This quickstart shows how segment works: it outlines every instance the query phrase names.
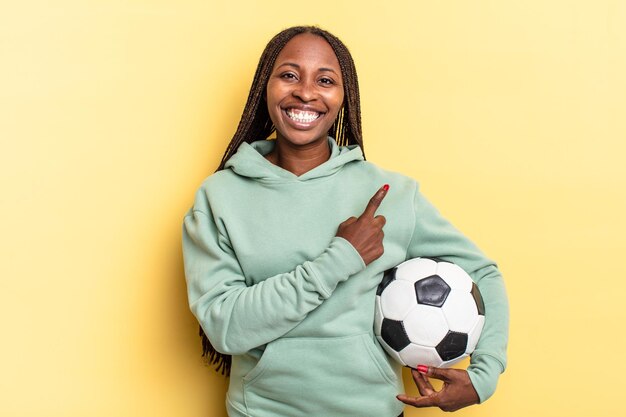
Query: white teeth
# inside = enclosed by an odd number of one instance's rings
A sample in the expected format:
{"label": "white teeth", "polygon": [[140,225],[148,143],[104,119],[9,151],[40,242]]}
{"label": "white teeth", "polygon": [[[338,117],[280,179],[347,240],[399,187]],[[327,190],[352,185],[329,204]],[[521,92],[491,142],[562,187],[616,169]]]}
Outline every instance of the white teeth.
{"label": "white teeth", "polygon": [[295,109],[290,109],[286,111],[288,117],[295,121],[299,122],[308,123],[313,121],[317,119],[321,114],[317,112],[306,111],[302,111]]}

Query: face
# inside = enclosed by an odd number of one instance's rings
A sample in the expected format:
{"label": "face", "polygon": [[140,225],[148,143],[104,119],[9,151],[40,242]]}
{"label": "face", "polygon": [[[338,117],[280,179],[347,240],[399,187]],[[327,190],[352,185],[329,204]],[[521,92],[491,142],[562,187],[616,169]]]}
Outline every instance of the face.
{"label": "face", "polygon": [[278,55],[268,82],[266,99],[270,117],[277,131],[277,140],[286,141],[293,145],[304,146],[326,140],[329,129],[333,124],[342,106],[344,97],[343,81],[338,60],[332,48],[324,38],[307,33],[294,36],[285,46]]}

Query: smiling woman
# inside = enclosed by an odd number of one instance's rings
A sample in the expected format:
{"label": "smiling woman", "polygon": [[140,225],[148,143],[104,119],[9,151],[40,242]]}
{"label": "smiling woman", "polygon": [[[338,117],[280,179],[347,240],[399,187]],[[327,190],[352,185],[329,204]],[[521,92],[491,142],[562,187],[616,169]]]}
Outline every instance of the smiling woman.
{"label": "smiling woman", "polygon": [[[309,415],[395,417],[402,413],[404,403],[418,407],[433,406],[453,410],[483,401],[493,394],[499,374],[505,369],[508,316],[507,300],[499,270],[479,249],[446,221],[419,191],[417,183],[406,176],[381,169],[365,161],[361,133],[359,93],[354,63],[346,47],[333,35],[316,27],[293,27],[275,35],[263,52],[240,123],[217,171],[203,182],[183,223],[183,249],[190,307],[202,327],[204,353],[231,377],[226,404],[230,416],[305,416]],[[391,363],[373,333],[375,294],[384,272],[411,257],[437,257],[456,263],[469,273],[483,294],[487,319],[468,371],[421,367],[413,374],[422,398],[404,396],[399,364]],[[432,389],[428,376],[446,381],[442,391]],[[276,140],[266,140],[275,130]]]}
{"label": "smiling woman", "polygon": [[[331,47],[333,56],[327,58],[336,64],[334,68],[327,64],[316,69],[328,74],[320,83],[327,83],[331,80],[342,85],[343,102],[328,132],[338,145],[359,145],[363,151],[361,132],[360,103],[358,81],[356,71],[353,60],[346,46],[336,37],[328,32],[316,27],[292,27],[277,34],[267,45],[259,61],[248,99],[241,120],[233,138],[227,148],[218,169],[223,169],[225,164],[243,142],[250,143],[267,137],[277,129],[269,113],[268,98],[268,86],[271,76],[280,64],[276,64],[278,55],[282,53],[288,43],[297,42],[297,37],[304,37],[310,40],[323,40],[322,44]],[[293,67],[300,64],[293,62],[285,62],[287,68],[298,69]],[[288,79],[297,76],[284,70],[283,76]],[[337,73],[337,63],[340,69]]]}

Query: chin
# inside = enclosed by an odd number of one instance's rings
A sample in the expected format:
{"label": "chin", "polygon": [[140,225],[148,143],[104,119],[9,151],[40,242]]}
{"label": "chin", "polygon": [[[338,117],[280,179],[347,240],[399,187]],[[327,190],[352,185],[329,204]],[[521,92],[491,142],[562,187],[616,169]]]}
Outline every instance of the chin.
{"label": "chin", "polygon": [[303,146],[320,142],[321,141],[326,141],[328,134],[327,133],[313,136],[309,135],[301,135],[297,134],[291,135],[283,135],[281,134],[277,135],[277,139],[281,138],[282,140],[287,142],[293,145],[299,146]]}

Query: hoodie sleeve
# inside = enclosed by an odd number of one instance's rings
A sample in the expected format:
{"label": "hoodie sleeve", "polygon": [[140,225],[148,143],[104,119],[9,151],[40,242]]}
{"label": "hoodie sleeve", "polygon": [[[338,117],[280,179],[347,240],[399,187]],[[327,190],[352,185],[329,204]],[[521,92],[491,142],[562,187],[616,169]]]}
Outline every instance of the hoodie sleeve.
{"label": "hoodie sleeve", "polygon": [[206,206],[203,211],[193,209],[184,217],[183,234],[183,250],[185,271],[190,307],[215,349],[223,354],[241,354],[272,341],[288,332],[301,322],[307,315],[331,295],[338,283],[346,280],[352,275],[365,268],[362,258],[349,242],[342,238],[334,237],[327,248],[316,259],[305,262],[289,272],[270,277],[254,285],[247,286],[241,267],[226,235],[219,231],[209,210]]}
{"label": "hoodie sleeve", "polygon": [[482,403],[487,400],[495,391],[499,376],[506,368],[506,350],[508,338],[508,327],[509,309],[504,283],[495,263],[485,257],[477,247],[443,218],[437,210],[416,189],[414,203],[416,219],[414,232],[407,251],[407,259],[417,257],[437,257],[455,263],[468,272],[479,288],[485,305],[485,323],[477,346],[471,357],[468,373]]}

